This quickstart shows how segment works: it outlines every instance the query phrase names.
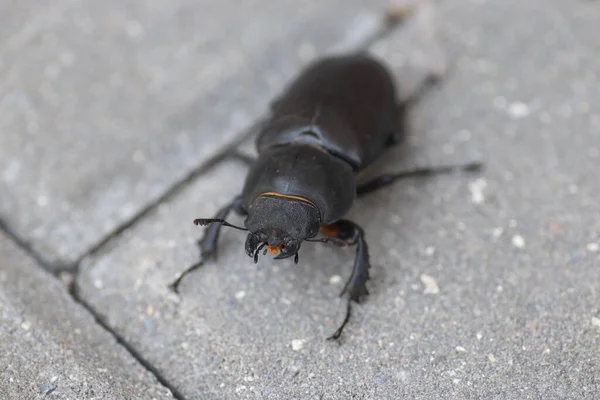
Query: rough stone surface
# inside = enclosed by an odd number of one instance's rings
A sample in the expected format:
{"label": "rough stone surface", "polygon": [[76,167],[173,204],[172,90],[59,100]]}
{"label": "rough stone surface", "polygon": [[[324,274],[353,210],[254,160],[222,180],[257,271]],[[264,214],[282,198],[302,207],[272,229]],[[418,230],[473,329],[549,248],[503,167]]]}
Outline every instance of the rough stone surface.
{"label": "rough stone surface", "polygon": [[[600,217],[598,173],[600,114],[597,108],[600,90],[597,25],[600,9],[592,1],[441,1],[438,11],[440,46],[447,52],[449,77],[414,110],[414,118],[422,133],[444,131],[463,140],[481,142],[487,165],[482,174],[457,174],[405,181],[359,200],[350,216],[365,228],[372,255],[371,295],[355,311],[340,345],[324,341],[343,319],[344,303],[336,296],[351,269],[353,252],[310,243],[302,246],[299,265],[262,258],[256,266],[243,252],[244,233],[224,228],[217,263],[209,263],[182,281],[180,298],[167,290],[169,281],[199,257],[194,242],[202,232],[190,222],[194,217],[210,217],[240,189],[246,168],[232,161],[219,165],[109,246],[104,253],[86,260],[76,283],[81,296],[189,398],[480,398],[521,399],[596,398],[600,392],[599,263]],[[423,158],[440,150],[427,143]]]}
{"label": "rough stone surface", "polygon": [[182,0],[177,2],[88,2],[64,0],[50,4],[28,0],[3,5],[0,38],[0,128],[2,135],[0,150],[0,218],[52,266],[68,265],[149,204],[172,185],[217,152],[264,110],[267,102],[284,81],[305,62],[334,44],[354,44],[375,30],[384,1],[358,0],[339,2],[304,1],[300,8],[296,0],[271,1],[258,8],[254,1],[237,2],[235,7],[223,2]]}
{"label": "rough stone surface", "polygon": [[[457,164],[485,157],[485,171],[406,180],[359,200],[350,216],[365,228],[372,255],[371,295],[355,309],[340,346],[324,341],[343,319],[344,303],[336,296],[351,270],[353,251],[305,243],[298,265],[261,258],[257,266],[243,252],[244,233],[223,229],[218,262],[208,263],[182,281],[180,297],[167,289],[172,279],[200,256],[194,242],[202,232],[190,222],[196,216],[210,216],[240,190],[246,169],[240,162],[222,162],[85,261],[75,283],[79,297],[186,398],[405,398],[596,399],[600,390],[600,217],[598,171],[600,163],[600,42],[597,32],[600,9],[595,2],[548,0],[443,0],[435,10],[426,7],[409,24],[372,48],[394,71],[405,94],[412,92],[427,70],[446,71],[445,78],[410,112],[411,134],[407,145],[390,151],[377,168],[396,172],[422,166]],[[23,1],[0,4],[0,219],[51,264],[69,264],[225,146],[266,109],[267,102],[302,65],[326,49],[352,47],[376,30],[379,1],[311,2],[274,1],[259,9],[253,1],[238,2],[235,8],[210,1],[137,2]],[[168,398],[170,394],[70,298],[62,286],[0,235],[0,398]]]}
{"label": "rough stone surface", "polygon": [[71,299],[60,282],[45,272],[4,235],[0,233],[0,398],[4,400],[45,399],[163,399],[172,398],[170,391],[164,387],[103,329],[98,325],[86,310]]}

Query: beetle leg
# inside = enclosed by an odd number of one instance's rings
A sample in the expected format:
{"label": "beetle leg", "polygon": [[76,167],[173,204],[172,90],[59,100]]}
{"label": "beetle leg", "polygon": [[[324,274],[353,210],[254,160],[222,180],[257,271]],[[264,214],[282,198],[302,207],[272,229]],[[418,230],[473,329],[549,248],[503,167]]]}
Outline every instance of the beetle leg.
{"label": "beetle leg", "polygon": [[[220,224],[212,224],[207,229],[203,238],[198,241],[198,244],[201,250],[202,261],[216,258],[217,244],[218,239],[222,225]],[[245,215],[246,213],[244,209],[243,209],[241,196],[237,196],[231,203],[225,206],[220,210],[218,212],[215,218],[220,219],[226,219],[232,210],[236,212],[239,215]]]}
{"label": "beetle leg", "polygon": [[354,265],[351,275],[340,294],[342,296],[347,293],[349,296],[346,315],[342,324],[329,339],[334,340],[338,339],[350,318],[351,310],[351,301],[359,302],[361,296],[368,295],[369,293],[366,287],[366,283],[369,279],[369,273],[370,265],[368,247],[364,237],[364,232],[362,228],[354,222],[347,220],[340,220],[334,224],[326,226],[322,228],[323,232],[339,240],[338,244],[342,242],[348,245],[356,245],[356,253]]}
{"label": "beetle leg", "polygon": [[351,276],[345,285],[340,295],[348,293],[351,299],[358,302],[361,296],[369,294],[365,284],[369,278],[369,273],[368,271],[370,267],[368,247],[364,237],[364,230],[354,222],[343,219],[332,225],[322,226],[321,231],[335,239],[335,242],[340,245],[356,245],[356,254],[354,266]]}
{"label": "beetle leg", "polygon": [[393,174],[386,174],[375,178],[358,186],[357,189],[357,196],[359,196],[370,193],[388,185],[396,181],[404,178],[432,176],[444,173],[450,173],[458,170],[473,171],[477,171],[482,167],[482,163],[478,161],[474,161],[463,165],[453,166],[422,167],[411,171],[405,171]]}
{"label": "beetle leg", "polygon": [[[181,273],[179,275],[169,286],[174,292],[178,293],[178,287],[183,278],[187,275],[200,267],[208,260],[216,258],[217,243],[220,232],[221,224],[211,224],[206,230],[202,239],[197,242],[201,252],[201,259]],[[229,214],[232,210],[241,215],[245,215],[246,213],[242,205],[242,201],[241,196],[237,196],[232,202],[218,211],[216,218],[221,219],[226,219]]]}
{"label": "beetle leg", "polygon": [[247,166],[251,166],[257,162],[256,158],[242,152],[237,151],[232,154],[232,156],[246,164]]}
{"label": "beetle leg", "polygon": [[388,138],[386,146],[391,147],[404,141],[407,129],[407,119],[406,117],[408,110],[415,106],[419,101],[431,88],[435,86],[441,81],[442,77],[439,73],[431,72],[426,75],[421,83],[410,93],[398,102],[396,108],[394,126],[395,127]]}

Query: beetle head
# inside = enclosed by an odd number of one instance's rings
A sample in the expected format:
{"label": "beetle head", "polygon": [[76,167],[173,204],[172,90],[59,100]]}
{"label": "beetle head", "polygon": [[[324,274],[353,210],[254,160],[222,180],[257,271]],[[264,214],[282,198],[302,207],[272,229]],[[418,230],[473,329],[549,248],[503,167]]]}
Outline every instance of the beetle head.
{"label": "beetle head", "polygon": [[245,224],[249,232],[245,247],[246,253],[257,262],[259,251],[265,248],[264,253],[276,254],[275,259],[282,259],[294,256],[297,263],[299,247],[304,240],[316,236],[319,230],[320,218],[318,209],[308,201],[282,196],[263,195],[256,198],[250,206]]}

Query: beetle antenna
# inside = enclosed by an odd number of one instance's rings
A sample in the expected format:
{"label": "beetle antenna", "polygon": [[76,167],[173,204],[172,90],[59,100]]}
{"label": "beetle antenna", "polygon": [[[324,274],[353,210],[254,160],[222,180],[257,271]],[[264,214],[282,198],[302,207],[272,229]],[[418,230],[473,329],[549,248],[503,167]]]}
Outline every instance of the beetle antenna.
{"label": "beetle antenna", "polygon": [[208,225],[212,223],[217,222],[221,223],[221,225],[234,228],[239,230],[246,231],[249,229],[241,227],[229,223],[223,219],[213,218],[200,218],[193,221],[195,225],[207,226]]}

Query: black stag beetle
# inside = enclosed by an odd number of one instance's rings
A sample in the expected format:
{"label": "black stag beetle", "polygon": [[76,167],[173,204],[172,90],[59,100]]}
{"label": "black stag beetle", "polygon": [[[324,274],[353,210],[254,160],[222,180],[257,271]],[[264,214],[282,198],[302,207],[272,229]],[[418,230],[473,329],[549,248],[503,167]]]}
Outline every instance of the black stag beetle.
{"label": "black stag beetle", "polygon": [[[219,211],[215,218],[197,219],[193,222],[198,225],[211,225],[199,243],[203,261],[189,268],[170,286],[176,290],[183,276],[215,255],[221,225],[249,231],[244,248],[247,254],[257,262],[260,250],[276,255],[275,259],[293,258],[297,264],[299,250],[303,242],[331,242],[343,246],[356,245],[356,252],[353,270],[341,293],[348,295],[347,311],[343,323],[328,339],[338,339],[350,317],[351,303],[368,294],[366,283],[369,278],[369,252],[363,229],[356,223],[344,218],[358,196],[384,186],[401,177],[438,173],[441,169],[424,169],[392,175],[381,176],[362,185],[357,185],[356,176],[381,155],[389,147],[401,141],[404,136],[402,124],[406,108],[419,96],[422,89],[403,102],[399,102],[392,76],[383,64],[365,52],[326,57],[310,64],[271,106],[271,114],[260,129],[256,143],[259,156],[251,165],[241,194]],[[230,224],[224,220],[232,210],[245,217],[245,228]],[[325,238],[316,238],[320,231]],[[432,75],[429,84],[437,78]]]}

